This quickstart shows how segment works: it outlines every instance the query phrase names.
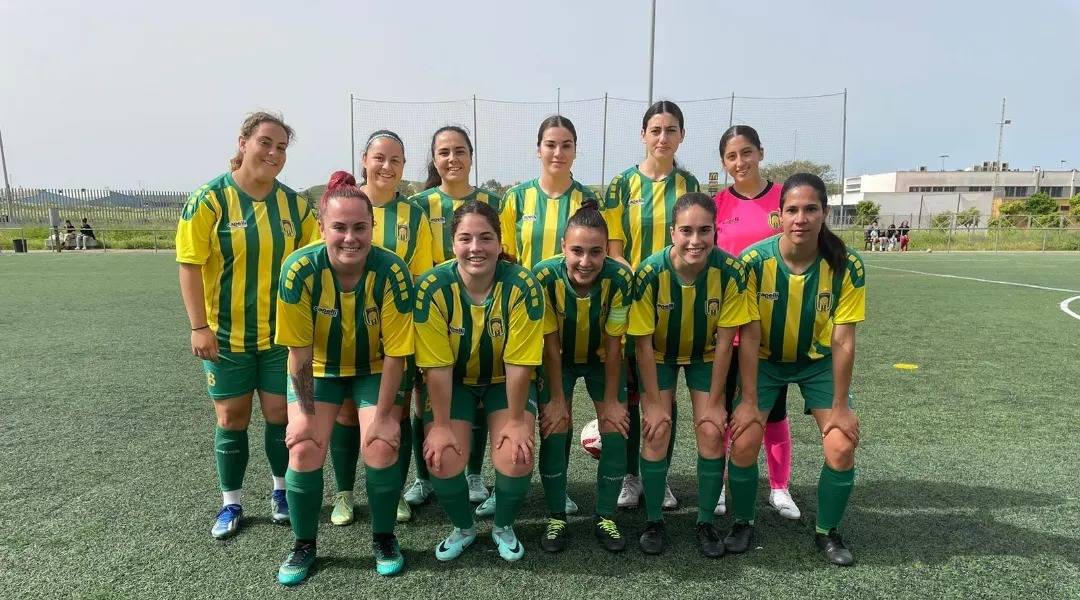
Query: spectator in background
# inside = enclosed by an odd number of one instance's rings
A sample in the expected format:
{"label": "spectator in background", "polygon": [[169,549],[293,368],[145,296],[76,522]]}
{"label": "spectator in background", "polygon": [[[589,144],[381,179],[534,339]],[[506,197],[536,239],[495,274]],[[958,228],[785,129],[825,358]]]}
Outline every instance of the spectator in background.
{"label": "spectator in background", "polygon": [[877,231],[878,231],[877,235],[875,239],[875,246],[878,251],[886,251],[886,244],[888,239],[886,233],[886,229],[878,227]]}
{"label": "spectator in background", "polygon": [[880,231],[877,223],[875,222],[871,227],[868,236],[870,247],[871,252],[875,251],[877,248],[878,241],[880,237]]}
{"label": "spectator in background", "polygon": [[888,245],[887,248],[888,251],[893,251],[896,246],[898,241],[898,237],[897,230],[895,223],[891,223],[887,229],[886,236]]}
{"label": "spectator in background", "polygon": [[878,226],[877,222],[875,221],[868,227],[865,233],[864,245],[864,249],[867,250],[873,251],[873,244],[876,239],[877,235],[876,231]]}
{"label": "spectator in background", "polygon": [[76,241],[76,229],[70,220],[65,220],[65,232],[63,244],[63,247],[67,248]]}
{"label": "spectator in background", "polygon": [[81,224],[79,234],[76,238],[76,249],[87,249],[87,239],[94,239],[96,243],[96,238],[93,230],[86,217],[83,217]]}
{"label": "spectator in background", "polygon": [[900,247],[900,251],[908,251],[909,235],[910,227],[908,221],[903,221],[898,229]]}

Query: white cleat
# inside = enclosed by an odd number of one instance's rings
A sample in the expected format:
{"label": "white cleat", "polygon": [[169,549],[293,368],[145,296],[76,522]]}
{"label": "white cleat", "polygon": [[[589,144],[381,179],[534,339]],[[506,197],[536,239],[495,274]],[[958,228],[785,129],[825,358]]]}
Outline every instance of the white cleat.
{"label": "white cleat", "polygon": [[769,503],[782,517],[793,520],[798,520],[801,516],[801,512],[788,490],[789,489],[775,489],[771,490],[769,498]]}
{"label": "white cleat", "polygon": [[618,508],[631,509],[639,507],[640,498],[643,493],[643,487],[639,476],[628,474],[624,476],[622,487],[617,502]]}
{"label": "white cleat", "polygon": [[722,487],[720,495],[718,501],[714,510],[714,515],[719,516],[726,514],[726,485]]}

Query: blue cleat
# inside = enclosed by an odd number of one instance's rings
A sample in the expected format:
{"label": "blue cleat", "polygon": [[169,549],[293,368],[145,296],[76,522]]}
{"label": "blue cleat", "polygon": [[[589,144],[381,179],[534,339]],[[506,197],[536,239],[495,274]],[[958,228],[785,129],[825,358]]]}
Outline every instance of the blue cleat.
{"label": "blue cleat", "polygon": [[270,501],[271,509],[271,521],[275,524],[282,525],[289,524],[289,509],[285,490],[274,490]]}
{"label": "blue cleat", "polygon": [[223,507],[217,515],[211,533],[214,538],[219,540],[223,540],[232,536],[237,532],[243,513],[242,507],[237,504],[230,504]]}

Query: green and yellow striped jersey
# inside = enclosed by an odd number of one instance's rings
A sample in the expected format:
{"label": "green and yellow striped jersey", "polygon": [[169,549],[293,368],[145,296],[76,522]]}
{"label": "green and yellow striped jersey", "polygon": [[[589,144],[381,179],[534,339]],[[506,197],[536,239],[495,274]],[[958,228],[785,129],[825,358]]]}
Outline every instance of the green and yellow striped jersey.
{"label": "green and yellow striped jersey", "polygon": [[207,323],[216,334],[221,347],[236,352],[265,350],[271,348],[276,318],[277,280],[284,258],[296,249],[319,238],[316,216],[307,201],[291,189],[276,181],[270,194],[262,200],[254,200],[238,186],[230,173],[225,173],[204,185],[190,195],[181,215],[176,236],[176,260],[180,263],[201,265]]}
{"label": "green and yellow striped jersey", "polygon": [[599,275],[588,295],[579,297],[568,277],[565,256],[559,255],[536,264],[534,271],[544,292],[546,303],[544,322],[544,334],[558,333],[561,341],[563,361],[568,364],[598,364],[606,360],[602,334],[620,338],[627,332],[629,311],[633,298],[633,274],[628,267],[613,259],[606,258]]}
{"label": "green and yellow striped jersey", "polygon": [[608,226],[610,239],[624,242],[623,255],[635,269],[644,259],[672,243],[670,231],[672,211],[678,198],[687,193],[700,191],[699,184],[694,175],[677,167],[661,180],[653,180],[642,173],[637,166],[632,166],[614,177],[609,185],[603,208],[603,215]]}
{"label": "green and yellow striped jersey", "polygon": [[432,259],[434,264],[439,264],[453,257],[453,250],[452,223],[454,211],[466,202],[472,200],[488,204],[498,212],[500,207],[499,197],[492,192],[481,188],[475,188],[471,193],[460,199],[447,195],[436,186],[412,196],[409,200],[424,210],[427,216],[433,242],[432,247]]}
{"label": "green and yellow striped jersey", "polygon": [[849,246],[845,268],[840,272],[834,272],[821,256],[803,275],[792,274],[781,257],[779,247],[779,234],[751,246],[743,254],[742,259],[747,265],[747,285],[752,318],[761,322],[761,342],[759,358],[784,363],[816,361],[831,355],[831,341],[834,324],[856,323],[865,320],[866,304],[865,271],[860,255]]}
{"label": "green and yellow striped jersey", "polygon": [[652,335],[656,363],[669,364],[695,364],[713,361],[717,329],[739,326],[752,321],[746,289],[745,264],[717,248],[713,248],[707,258],[707,265],[692,283],[683,284],[676,273],[670,258],[671,246],[644,259],[637,269],[635,283],[635,296],[631,310],[628,336]]}
{"label": "green and yellow striped jersey", "polygon": [[279,283],[276,343],[284,346],[313,348],[313,375],[320,378],[343,377],[381,373],[384,356],[401,357],[414,354],[414,337],[412,318],[413,290],[412,279],[403,260],[388,250],[372,246],[359,281],[353,289],[340,289],[329,259],[325,242],[317,242],[293,252],[284,262]]}
{"label": "green and yellow striped jersey", "polygon": [[544,303],[543,293],[536,278],[528,269],[505,261],[498,261],[492,291],[483,304],[473,304],[460,277],[456,259],[451,259],[427,272],[417,281],[415,309],[413,315],[416,331],[416,362],[422,368],[454,367],[454,380],[470,385],[482,385],[505,382],[505,364],[532,366],[542,363]]}
{"label": "green and yellow striped jersey", "polygon": [[530,269],[542,260],[560,253],[567,221],[587,199],[597,199],[592,191],[574,179],[569,189],[560,197],[549,197],[540,187],[538,178],[519,184],[508,190],[503,200],[500,215],[500,227],[504,251],[516,257],[521,264]]}
{"label": "green and yellow striped jersey", "polygon": [[418,276],[432,267],[431,249],[432,239],[427,217],[421,207],[399,194],[382,206],[373,206],[374,223],[372,233],[373,244],[392,251],[400,257],[408,264],[410,273],[414,276]]}

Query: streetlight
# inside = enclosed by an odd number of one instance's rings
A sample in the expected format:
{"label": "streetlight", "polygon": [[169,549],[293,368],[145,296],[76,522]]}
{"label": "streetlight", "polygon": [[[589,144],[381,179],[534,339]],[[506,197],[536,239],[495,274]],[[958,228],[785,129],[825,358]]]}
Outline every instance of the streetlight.
{"label": "streetlight", "polygon": [[948,154],[943,154],[938,157],[941,158],[941,171],[945,171],[945,159],[950,157],[950,155]]}

